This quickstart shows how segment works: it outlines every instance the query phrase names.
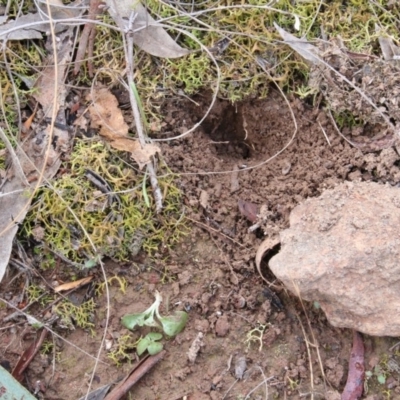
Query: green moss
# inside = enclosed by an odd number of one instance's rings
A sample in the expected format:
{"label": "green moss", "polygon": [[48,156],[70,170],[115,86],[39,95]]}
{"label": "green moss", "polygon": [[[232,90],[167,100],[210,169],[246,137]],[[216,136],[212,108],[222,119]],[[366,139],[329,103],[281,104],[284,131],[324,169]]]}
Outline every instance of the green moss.
{"label": "green moss", "polygon": [[[322,31],[329,41],[340,37],[349,50],[357,52],[379,53],[380,49],[376,45],[377,34],[375,27],[377,23],[386,33],[398,39],[397,23],[400,13],[400,5],[392,4],[389,9],[388,1],[371,2],[364,0],[355,0],[347,2],[330,2],[326,4],[319,1],[297,2],[286,0],[275,2],[272,7],[266,7],[264,0],[252,0],[245,3],[232,0],[204,2],[188,6],[183,5],[177,6],[157,0],[147,0],[146,5],[154,18],[170,26],[168,33],[184,47],[197,51],[185,57],[168,60],[157,60],[141,52],[137,53],[135,62],[137,74],[136,79],[139,92],[147,105],[147,111],[152,110],[155,118],[160,100],[166,95],[174,93],[180,88],[189,95],[203,88],[208,88],[216,81],[217,73],[215,65],[201,49],[199,42],[206,47],[211,48],[221,39],[230,37],[230,44],[221,54],[213,53],[220,68],[222,81],[219,88],[220,96],[235,101],[251,96],[263,97],[267,94],[269,84],[273,81],[282,87],[294,92],[299,84],[304,85],[308,67],[302,58],[281,43],[281,39],[273,26],[274,22],[298,37],[305,37],[311,41],[322,39]],[[117,33],[111,33],[111,45],[101,41],[97,44],[100,55],[112,50],[113,54],[111,58],[114,65],[121,65],[117,70],[122,70],[124,59]],[[173,27],[178,27],[194,36],[198,41],[178,31]],[[99,27],[103,37],[108,37],[107,28]],[[293,29],[297,18],[300,22],[299,31]],[[264,64],[267,73],[259,66],[260,62]]]}
{"label": "green moss", "polygon": [[[114,282],[118,285],[122,294],[125,294],[126,292],[127,287],[128,283],[124,277],[120,277],[115,275],[116,276],[111,277],[107,279],[107,284],[111,286]],[[96,286],[96,294],[97,296],[101,295],[104,291],[106,286],[106,282],[102,282]]]}
{"label": "green moss", "polygon": [[[38,227],[42,228],[44,233],[43,242],[56,253],[77,262],[105,255],[119,260],[126,259],[132,254],[136,254],[141,247],[148,253],[153,253],[160,247],[168,247],[176,243],[187,230],[181,217],[181,192],[175,185],[173,176],[169,175],[159,179],[159,184],[164,197],[164,208],[162,214],[156,217],[152,195],[149,196],[150,208],[145,202],[143,190],[143,174],[135,172],[134,168],[121,159],[118,152],[111,150],[102,142],[98,142],[78,140],[67,167],[70,172],[59,177],[53,184],[53,188],[44,187],[39,190],[23,225],[22,235],[32,236]],[[116,193],[113,197],[103,193],[90,182],[84,174],[88,168],[106,180]],[[146,191],[151,194],[151,188],[147,187],[146,180]],[[161,167],[161,171],[167,172],[166,168]]]}
{"label": "green moss", "polygon": [[114,349],[109,352],[107,356],[112,362],[119,366],[124,362],[128,361],[128,363],[132,359],[131,355],[137,347],[138,341],[133,339],[132,335],[128,334],[119,337],[116,344],[115,343]]}
{"label": "green moss", "polygon": [[345,112],[338,113],[334,113],[334,115],[333,116],[339,128],[342,129],[345,127],[352,128],[358,126],[362,126],[364,125],[364,121],[358,117],[354,116],[350,111],[343,111]]}
{"label": "green moss", "polygon": [[45,306],[51,303],[55,299],[46,290],[36,285],[32,284],[27,287],[26,291],[29,304],[35,303],[36,302],[40,304],[41,306]]}
{"label": "green moss", "polygon": [[60,326],[70,329],[74,329],[75,325],[83,329],[88,329],[93,337],[94,333],[94,326],[93,320],[95,308],[95,303],[93,299],[91,299],[78,306],[75,305],[68,300],[64,300],[54,306],[53,309],[54,313],[60,317]]}

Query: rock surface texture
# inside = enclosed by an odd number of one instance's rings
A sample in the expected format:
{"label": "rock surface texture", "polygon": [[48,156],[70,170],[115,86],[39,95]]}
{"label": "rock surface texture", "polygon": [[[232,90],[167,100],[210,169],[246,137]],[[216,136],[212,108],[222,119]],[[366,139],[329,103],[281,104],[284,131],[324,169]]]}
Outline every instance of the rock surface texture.
{"label": "rock surface texture", "polygon": [[351,328],[370,335],[381,336],[400,336],[400,189],[373,183],[345,183],[332,190],[327,190],[318,198],[309,199],[292,211],[290,218],[290,228],[281,233],[281,251],[269,261],[270,270],[294,293],[309,301],[318,301],[331,324],[337,327]]}

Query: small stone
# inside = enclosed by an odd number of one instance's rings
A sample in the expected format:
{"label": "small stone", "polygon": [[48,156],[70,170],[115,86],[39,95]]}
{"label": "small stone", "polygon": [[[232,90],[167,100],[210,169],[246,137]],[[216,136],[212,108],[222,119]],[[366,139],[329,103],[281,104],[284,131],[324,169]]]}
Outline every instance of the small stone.
{"label": "small stone", "polygon": [[244,297],[240,295],[237,295],[233,297],[233,304],[235,308],[240,309],[244,308],[246,304],[246,301]]}
{"label": "small stone", "polygon": [[224,314],[218,319],[215,325],[215,331],[217,336],[222,337],[226,336],[228,333],[230,328],[230,324],[226,315]]}
{"label": "small stone", "polygon": [[182,273],[178,274],[179,283],[181,286],[185,285],[189,283],[191,279],[191,273],[188,271],[183,271]]}
{"label": "small stone", "polygon": [[236,359],[235,366],[235,378],[240,380],[243,379],[244,374],[247,368],[247,364],[246,357],[244,356],[240,356]]}
{"label": "small stone", "polygon": [[198,332],[206,333],[209,331],[210,325],[208,321],[209,320],[203,319],[204,320],[197,319],[196,321],[195,319],[194,326],[195,330],[200,331]]}

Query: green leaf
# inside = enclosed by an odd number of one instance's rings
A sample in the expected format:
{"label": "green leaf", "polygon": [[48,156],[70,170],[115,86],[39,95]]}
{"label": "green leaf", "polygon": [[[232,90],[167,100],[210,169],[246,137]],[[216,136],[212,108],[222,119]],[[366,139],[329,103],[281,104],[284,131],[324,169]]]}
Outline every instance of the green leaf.
{"label": "green leaf", "polygon": [[137,354],[140,356],[145,352],[151,342],[146,336],[145,338],[141,339],[137,345],[136,350]]}
{"label": "green leaf", "polygon": [[151,332],[147,334],[146,337],[147,338],[153,341],[161,340],[162,338],[162,334],[158,332]]}
{"label": "green leaf", "polygon": [[152,314],[145,319],[143,325],[151,327],[160,327],[159,323],[154,319],[154,315]]}
{"label": "green leaf", "polygon": [[89,268],[87,269],[95,267],[98,263],[98,259],[96,258],[92,259],[90,259],[85,262],[84,264],[84,268]]}
{"label": "green leaf", "polygon": [[137,314],[125,315],[122,319],[121,321],[124,326],[129,329],[132,330],[137,326],[143,326],[144,324],[146,315],[143,313],[139,314]]}
{"label": "green leaf", "polygon": [[381,375],[377,376],[377,379],[379,383],[383,385],[383,383],[384,385],[386,381],[386,377],[384,375]]}
{"label": "green leaf", "polygon": [[126,315],[122,319],[122,324],[127,328],[131,330],[136,326],[144,326],[144,325],[152,327],[159,327],[159,324],[155,321],[154,316],[156,312],[158,316],[158,309],[160,304],[162,300],[162,297],[158,291],[156,291],[155,296],[155,300],[153,304],[145,311],[141,313]]}
{"label": "green leaf", "polygon": [[162,351],[163,347],[163,344],[159,342],[151,342],[147,348],[149,354],[152,355],[158,354],[158,353]]}
{"label": "green leaf", "polygon": [[158,317],[162,325],[164,331],[167,335],[172,337],[175,336],[183,330],[186,324],[188,319],[188,315],[186,312],[182,311],[176,311],[175,315],[164,317],[162,317],[158,316]]}

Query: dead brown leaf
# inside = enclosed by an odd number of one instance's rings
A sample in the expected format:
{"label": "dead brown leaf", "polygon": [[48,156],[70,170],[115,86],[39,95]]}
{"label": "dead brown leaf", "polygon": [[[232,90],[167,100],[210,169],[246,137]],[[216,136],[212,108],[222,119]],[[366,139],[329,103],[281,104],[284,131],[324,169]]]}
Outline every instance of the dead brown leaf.
{"label": "dead brown leaf", "polygon": [[108,7],[108,12],[122,31],[126,32],[129,26],[128,21],[134,11],[135,17],[133,24],[133,38],[134,42],[139,48],[156,57],[171,58],[176,58],[181,57],[190,53],[190,51],[179,46],[159,23],[152,18],[140,1],[122,0],[105,0]]}
{"label": "dead brown leaf", "polygon": [[93,103],[89,108],[91,119],[91,128],[99,129],[99,134],[105,138],[113,148],[122,151],[126,151],[131,153],[131,158],[136,161],[140,169],[145,165],[151,161],[151,157],[161,150],[158,146],[150,143],[146,144],[142,147],[138,140],[128,136],[128,126],[124,120],[122,113],[118,106],[118,102],[115,96],[110,92],[108,88],[103,87],[99,88],[95,88],[92,93],[90,99]]}
{"label": "dead brown leaf", "polygon": [[115,96],[105,87],[95,87],[89,97],[89,99],[92,103],[89,109],[91,120],[91,127],[95,129],[100,128],[99,134],[109,140],[113,140],[117,136],[127,136],[129,128],[125,121],[122,113],[118,105],[118,102]]}
{"label": "dead brown leaf", "polygon": [[65,283],[54,288],[54,291],[58,293],[59,292],[74,289],[85,285],[89,283],[93,280],[94,276],[89,276],[82,279],[76,281],[70,282]]}

